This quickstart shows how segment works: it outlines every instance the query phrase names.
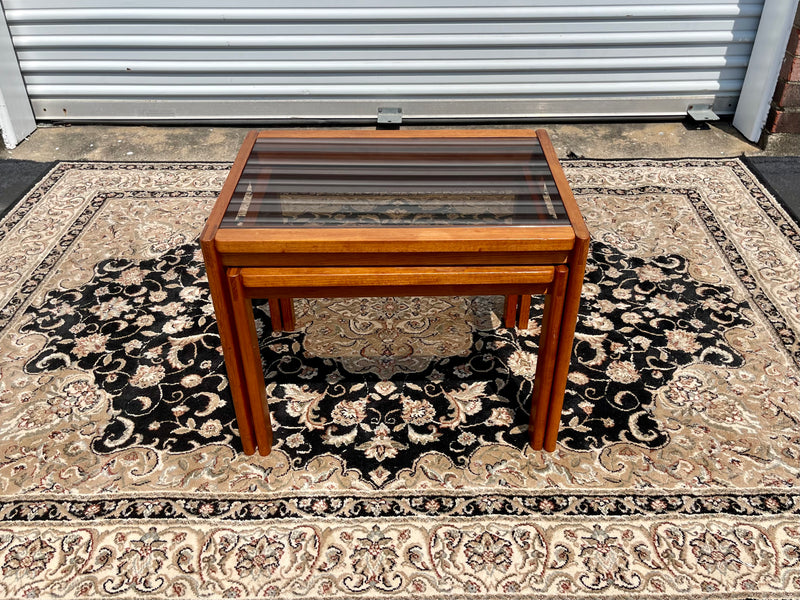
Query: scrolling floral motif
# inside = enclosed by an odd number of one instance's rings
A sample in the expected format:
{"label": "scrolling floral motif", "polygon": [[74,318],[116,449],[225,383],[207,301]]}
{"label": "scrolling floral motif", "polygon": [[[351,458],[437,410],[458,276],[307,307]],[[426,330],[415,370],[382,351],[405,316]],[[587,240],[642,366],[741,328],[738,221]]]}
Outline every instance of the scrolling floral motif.
{"label": "scrolling floral motif", "polygon": [[[37,319],[24,326],[23,331],[47,335],[47,344],[26,364],[26,370],[35,375],[69,367],[92,373],[96,384],[111,397],[111,420],[93,446],[94,451],[107,452],[131,446],[151,446],[175,452],[186,452],[208,443],[235,443],[234,422],[213,311],[199,253],[187,245],[168,252],[157,259],[137,263],[126,260],[108,260],[96,265],[93,281],[82,288],[48,295]],[[76,398],[71,403],[81,408]]]}
{"label": "scrolling floral motif", "polygon": [[[188,244],[149,261],[108,260],[97,265],[93,281],[79,289],[50,293],[24,331],[46,335],[47,343],[26,366],[28,373],[46,373],[66,366],[93,373],[97,384],[111,399],[111,420],[93,444],[98,453],[136,445],[183,452],[211,443],[238,444],[215,321],[199,252]],[[267,305],[256,306],[268,394],[276,429],[276,444],[301,459],[335,451],[379,486],[423,449],[440,451],[463,461],[485,440],[523,446],[536,357],[538,325],[527,331],[472,326],[470,351],[418,362],[420,372],[397,372],[388,379],[367,369],[353,375],[340,360],[312,355],[304,346],[304,332],[263,332]],[[627,256],[598,241],[592,246],[559,442],[579,451],[623,441],[657,448],[669,439],[652,416],[654,391],[668,383],[678,368],[699,361],[726,367],[741,365],[741,357],[726,343],[726,331],[749,324],[728,287],[699,283],[688,274],[687,261],[679,255],[639,258]],[[541,303],[532,308],[533,323],[539,323]],[[80,409],[79,398],[66,402]]]}

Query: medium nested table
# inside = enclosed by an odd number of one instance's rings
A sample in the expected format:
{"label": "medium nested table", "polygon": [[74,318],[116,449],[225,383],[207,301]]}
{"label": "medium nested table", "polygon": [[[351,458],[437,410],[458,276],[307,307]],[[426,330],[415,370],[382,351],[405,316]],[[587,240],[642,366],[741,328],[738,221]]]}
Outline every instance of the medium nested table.
{"label": "medium nested table", "polygon": [[310,130],[251,132],[245,140],[200,238],[243,447],[247,454],[271,452],[272,432],[251,299],[268,298],[273,329],[291,330],[294,326],[292,298],[445,295],[505,295],[504,326],[526,328],[532,294],[546,295],[532,398],[529,434],[533,449],[555,450],[590,236],[544,130],[432,130],[372,131]]}

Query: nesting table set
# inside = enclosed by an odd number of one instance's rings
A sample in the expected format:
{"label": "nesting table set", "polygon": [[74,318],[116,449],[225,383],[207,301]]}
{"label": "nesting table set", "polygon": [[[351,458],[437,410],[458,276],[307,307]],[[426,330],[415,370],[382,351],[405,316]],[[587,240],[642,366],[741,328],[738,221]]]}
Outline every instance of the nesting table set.
{"label": "nesting table set", "polygon": [[535,449],[555,450],[589,243],[588,232],[546,133],[542,130],[296,130],[251,132],[246,138],[200,238],[243,449],[248,454],[269,454],[272,443],[270,416],[251,299],[268,299],[273,330],[294,329],[293,298],[394,296],[505,295],[504,326],[527,328],[532,294],[545,295],[529,427],[530,445]]}

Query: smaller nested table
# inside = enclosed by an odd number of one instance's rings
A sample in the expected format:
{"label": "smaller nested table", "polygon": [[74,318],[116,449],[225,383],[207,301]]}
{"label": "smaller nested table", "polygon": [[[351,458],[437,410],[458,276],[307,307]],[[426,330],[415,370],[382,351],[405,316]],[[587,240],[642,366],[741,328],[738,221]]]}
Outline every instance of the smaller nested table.
{"label": "smaller nested table", "polygon": [[532,293],[546,295],[528,429],[533,449],[555,450],[590,236],[544,130],[426,130],[378,131],[304,130],[251,132],[246,138],[202,234],[201,242],[242,444],[246,454],[271,452],[272,432],[251,298],[269,298],[272,328],[289,330],[294,327],[293,297],[458,295],[505,295],[504,325],[527,327]]}

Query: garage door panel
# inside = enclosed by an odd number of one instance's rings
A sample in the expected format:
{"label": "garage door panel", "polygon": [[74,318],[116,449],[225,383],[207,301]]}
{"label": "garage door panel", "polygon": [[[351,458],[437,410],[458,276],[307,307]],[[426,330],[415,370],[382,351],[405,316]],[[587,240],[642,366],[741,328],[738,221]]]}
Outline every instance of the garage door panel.
{"label": "garage door panel", "polygon": [[764,2],[712,0],[701,2],[675,0],[667,4],[643,4],[630,1],[553,2],[501,0],[488,5],[466,0],[398,0],[389,6],[370,0],[353,0],[343,9],[336,0],[304,1],[295,6],[246,0],[228,8],[217,0],[164,0],[158,8],[146,0],[131,0],[123,8],[108,0],[3,0],[6,16],[34,112],[39,120],[148,120],[160,118],[226,120],[312,119],[374,119],[379,105],[401,106],[405,118],[563,118],[681,116],[693,104],[708,104],[723,115],[734,111]]}

